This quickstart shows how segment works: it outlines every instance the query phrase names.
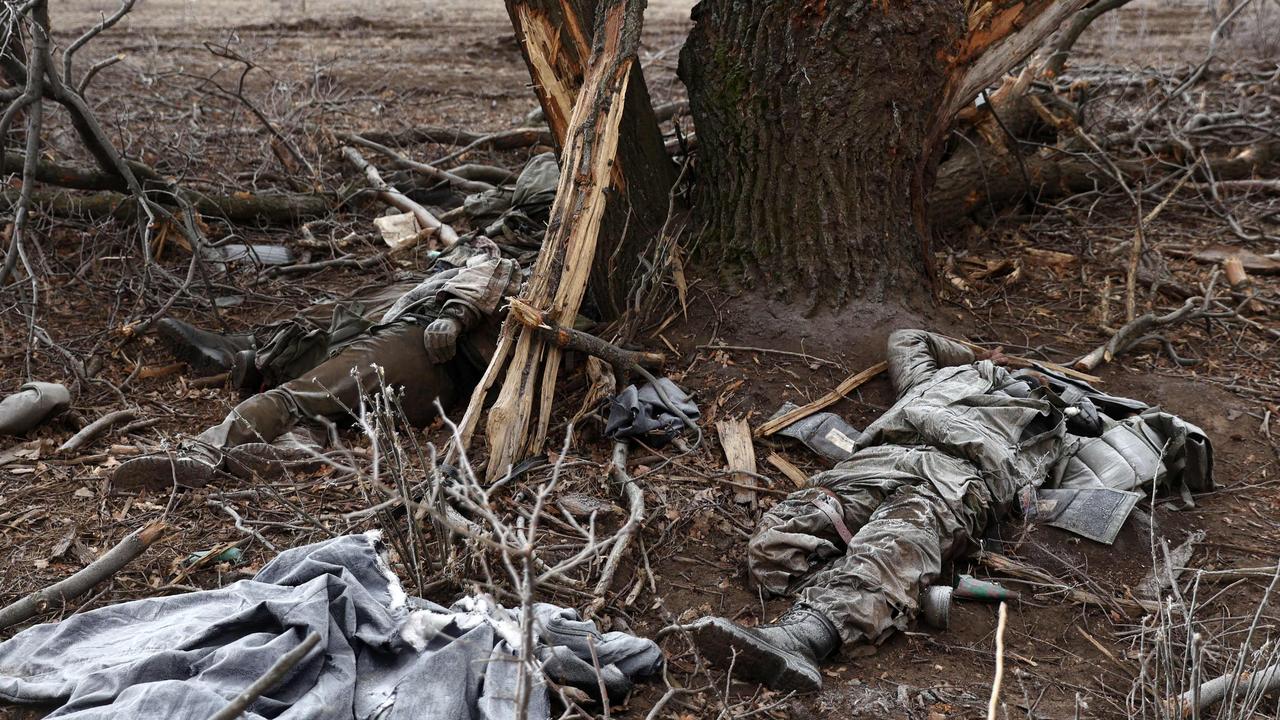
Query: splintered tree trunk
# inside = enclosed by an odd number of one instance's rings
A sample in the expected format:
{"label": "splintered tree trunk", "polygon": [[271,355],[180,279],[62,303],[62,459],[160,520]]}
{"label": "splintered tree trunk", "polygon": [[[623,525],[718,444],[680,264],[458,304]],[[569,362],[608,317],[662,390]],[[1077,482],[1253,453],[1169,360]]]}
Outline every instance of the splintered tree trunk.
{"label": "splintered tree trunk", "polygon": [[[618,160],[611,174],[609,196],[590,279],[588,296],[603,319],[615,318],[622,310],[645,246],[663,226],[669,207],[669,193],[676,177],[675,166],[668,157],[640,65],[632,65],[621,119],[620,136],[627,139],[618,147]],[[596,11],[596,0],[506,0],[506,4],[536,92],[562,160],[566,133],[576,97],[582,86],[592,51]]]}
{"label": "splintered tree trunk", "polygon": [[926,200],[940,147],[956,112],[1030,53],[1068,15],[1088,0],[897,0],[808,0],[794,3],[771,0],[703,0],[693,11],[694,26],[681,55],[680,76],[688,86],[699,146],[698,209],[707,228],[702,246],[732,279],[761,280],[807,304],[842,303],[855,297],[877,300],[907,298],[927,287],[931,278]]}
{"label": "splintered tree trunk", "polygon": [[[645,0],[603,0],[595,22],[597,42],[585,65],[587,70],[565,126],[562,170],[544,244],[520,299],[555,325],[571,326],[582,302],[593,265],[599,262],[598,243],[618,165],[622,119],[633,76]],[[474,392],[459,431],[464,448],[477,424],[486,393],[506,365],[505,377],[499,394],[489,412],[485,430],[489,449],[487,477],[491,482],[504,475],[517,460],[541,449],[547,435],[561,355],[560,348],[542,339],[537,331],[509,318],[504,326],[495,355]],[[531,426],[537,401],[537,425]]]}

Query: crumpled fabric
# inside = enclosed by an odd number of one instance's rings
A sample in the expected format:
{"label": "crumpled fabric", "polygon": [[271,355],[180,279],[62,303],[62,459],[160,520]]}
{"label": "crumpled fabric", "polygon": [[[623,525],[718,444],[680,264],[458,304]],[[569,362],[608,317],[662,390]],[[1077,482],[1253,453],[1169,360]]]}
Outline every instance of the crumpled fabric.
{"label": "crumpled fabric", "polygon": [[467,197],[463,204],[465,211],[477,224],[485,227],[485,234],[491,238],[524,239],[537,243],[545,230],[560,178],[559,166],[554,153],[547,152],[531,158],[520,173],[513,188],[496,188]]}
{"label": "crumpled fabric", "polygon": [[442,310],[452,304],[458,304],[477,317],[493,314],[497,311],[502,300],[518,287],[519,267],[514,260],[495,257],[476,256],[470,259],[467,265],[442,271],[430,276],[417,287],[407,293],[384,314],[380,324],[387,324],[406,317],[418,318],[424,325],[437,318]]}
{"label": "crumpled fabric", "polygon": [[[380,556],[381,544],[376,533],[340,537],[282,552],[254,577],[214,590],[134,601],[87,611],[58,622],[31,627],[0,645],[0,700],[59,705],[48,717],[81,720],[206,718],[218,711],[312,633],[319,633],[321,642],[278,683],[254,702],[242,717],[249,719],[309,720],[426,718],[502,720],[518,716],[515,702],[518,674],[519,612],[504,609],[485,596],[464,598],[448,608],[407,596]],[[599,634],[589,622],[582,633],[593,633],[611,666],[633,678],[660,665],[660,651],[651,641],[615,633]],[[544,651],[543,632],[556,643],[556,623],[577,621],[572,611],[537,605],[535,627]],[[528,706],[528,718],[548,718],[549,706],[545,685],[538,678]]]}
{"label": "crumpled fabric", "polygon": [[[660,446],[674,439],[685,427],[684,423],[662,398],[652,382],[640,387],[631,384],[611,400],[605,435],[611,439],[644,438],[646,442]],[[668,400],[691,421],[696,421],[700,416],[700,410],[684,391],[668,378],[662,377],[657,380]]]}

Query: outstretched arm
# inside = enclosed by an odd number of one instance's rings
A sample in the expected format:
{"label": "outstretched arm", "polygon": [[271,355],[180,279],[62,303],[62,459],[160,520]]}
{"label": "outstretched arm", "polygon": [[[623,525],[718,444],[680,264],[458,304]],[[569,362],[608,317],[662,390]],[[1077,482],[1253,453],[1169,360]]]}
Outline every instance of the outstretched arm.
{"label": "outstretched arm", "polygon": [[902,395],[912,388],[931,379],[940,368],[969,364],[979,359],[972,349],[942,336],[920,329],[907,329],[891,332],[888,342],[888,361],[891,378],[898,395]]}

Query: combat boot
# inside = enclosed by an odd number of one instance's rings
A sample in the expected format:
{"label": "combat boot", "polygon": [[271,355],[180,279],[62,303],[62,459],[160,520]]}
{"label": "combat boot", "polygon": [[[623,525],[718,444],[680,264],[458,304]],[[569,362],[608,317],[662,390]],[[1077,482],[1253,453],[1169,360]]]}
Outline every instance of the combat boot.
{"label": "combat boot", "polygon": [[822,683],[818,664],[840,646],[840,640],[836,627],[827,617],[813,610],[795,607],[773,623],[751,628],[740,626],[725,618],[717,617],[702,618],[685,627],[692,637],[700,652],[715,665],[728,669],[732,663],[732,672],[738,677],[763,684],[776,691],[813,692],[820,690]]}
{"label": "combat boot", "polygon": [[233,370],[236,353],[253,349],[255,343],[252,334],[222,334],[206,331],[184,322],[171,318],[163,318],[156,323],[157,332],[177,359],[187,363],[190,368],[197,372],[210,375]]}
{"label": "combat boot", "polygon": [[199,488],[208,484],[215,476],[221,461],[220,455],[204,449],[187,448],[174,453],[160,453],[132,458],[117,466],[112,473],[109,486],[113,492],[125,492],[145,489],[154,492],[166,490],[175,486],[187,488]]}

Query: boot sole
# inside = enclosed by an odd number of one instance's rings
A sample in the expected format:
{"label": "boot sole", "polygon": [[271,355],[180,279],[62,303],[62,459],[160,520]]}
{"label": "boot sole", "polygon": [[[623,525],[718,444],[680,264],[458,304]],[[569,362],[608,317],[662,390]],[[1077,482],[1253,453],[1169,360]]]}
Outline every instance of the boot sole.
{"label": "boot sole", "polygon": [[111,476],[110,487],[112,491],[132,491],[144,489],[151,491],[162,491],[172,488],[175,482],[179,487],[198,488],[205,486],[213,479],[215,470],[212,465],[194,459],[179,457],[153,456],[132,459],[118,466]]}
{"label": "boot sole", "polygon": [[231,448],[226,453],[226,463],[227,471],[236,478],[243,480],[255,479],[272,480],[282,476],[289,470],[309,471],[321,465],[310,453],[279,448],[266,443],[248,443]]}
{"label": "boot sole", "polygon": [[188,335],[182,328],[162,321],[156,324],[156,332],[176,359],[187,364],[192,371],[205,375],[211,375],[232,371],[232,364],[228,358],[209,354],[198,348],[196,340]]}
{"label": "boot sole", "polygon": [[764,685],[776,691],[807,693],[820,691],[822,685],[821,675],[806,659],[796,654],[778,648],[760,639],[745,629],[724,618],[706,618],[686,627],[702,655],[719,668],[729,669],[732,663],[733,675]]}

